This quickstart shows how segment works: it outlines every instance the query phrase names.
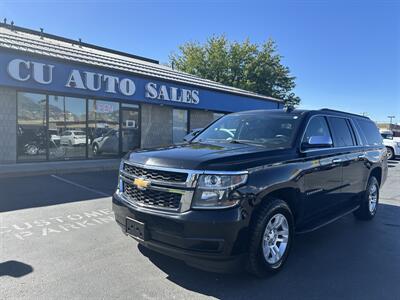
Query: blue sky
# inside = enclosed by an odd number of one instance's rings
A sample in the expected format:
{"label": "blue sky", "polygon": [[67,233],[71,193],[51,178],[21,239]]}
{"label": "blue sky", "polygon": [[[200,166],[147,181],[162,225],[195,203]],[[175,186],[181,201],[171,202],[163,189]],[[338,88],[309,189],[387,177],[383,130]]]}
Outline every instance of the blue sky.
{"label": "blue sky", "polygon": [[137,1],[73,0],[51,1],[1,0],[0,5],[0,17],[12,20],[18,25],[35,29],[42,27],[47,32],[75,39],[82,38],[83,41],[135,54],[157,59],[161,62],[167,62],[169,54],[186,41],[204,42],[212,34],[224,34],[231,40],[243,41],[248,36],[252,42],[260,43],[271,37],[277,42],[279,53],[284,56],[283,61],[297,78],[296,92],[302,99],[301,108],[320,108],[325,107],[366,114],[377,121],[388,121],[387,115],[396,115],[396,122],[400,122],[400,1],[347,1],[341,0],[333,1],[223,1],[213,0]]}

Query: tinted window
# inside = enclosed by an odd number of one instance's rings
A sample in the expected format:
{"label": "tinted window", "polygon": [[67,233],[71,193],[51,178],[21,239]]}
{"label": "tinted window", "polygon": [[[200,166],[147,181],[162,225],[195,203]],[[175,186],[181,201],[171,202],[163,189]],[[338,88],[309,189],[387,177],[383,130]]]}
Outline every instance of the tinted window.
{"label": "tinted window", "polygon": [[243,143],[254,144],[264,146],[270,148],[289,148],[295,135],[296,129],[300,118],[296,115],[284,113],[280,114],[276,113],[252,112],[238,113],[223,116],[196,137],[193,142]]}
{"label": "tinted window", "polygon": [[183,142],[183,138],[187,135],[188,123],[188,112],[187,110],[177,109],[173,109],[173,143],[179,143]]}
{"label": "tinted window", "polygon": [[[91,99],[88,99],[88,125],[87,123],[88,130],[88,144],[89,150],[88,152],[89,158],[96,157],[112,157],[119,154],[119,136],[115,136],[115,138],[109,139],[103,139],[104,135],[111,130],[119,131],[119,124],[120,114],[119,103],[115,102]],[[126,133],[127,132],[122,132],[123,139]],[[122,121],[128,121],[126,119]]]}
{"label": "tinted window", "polygon": [[334,146],[337,147],[344,147],[351,146],[355,145],[347,120],[343,118],[331,117],[329,117],[329,122],[331,127],[334,140]]}
{"label": "tinted window", "polygon": [[362,132],[365,137],[366,140],[368,145],[381,145],[382,143],[382,138],[377,127],[372,121],[366,120],[356,120],[357,123],[361,129]]}
{"label": "tinted window", "polygon": [[322,136],[331,137],[330,133],[325,117],[319,116],[315,117],[313,117],[310,121],[308,125],[302,142],[307,143],[310,137],[313,136]]}
{"label": "tinted window", "polygon": [[47,156],[47,150],[46,143],[47,139],[46,134],[47,126],[46,122],[47,118],[46,113],[46,95],[27,93],[18,93],[17,99],[18,103],[17,121],[18,129],[17,133],[18,153],[18,160],[22,161],[45,160]]}

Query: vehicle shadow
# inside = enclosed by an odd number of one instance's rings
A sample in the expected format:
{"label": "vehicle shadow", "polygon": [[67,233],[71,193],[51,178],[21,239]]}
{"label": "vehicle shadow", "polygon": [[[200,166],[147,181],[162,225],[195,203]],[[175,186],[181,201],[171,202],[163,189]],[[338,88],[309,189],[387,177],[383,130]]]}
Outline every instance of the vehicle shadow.
{"label": "vehicle shadow", "polygon": [[26,275],[32,272],[33,272],[33,267],[29,265],[21,262],[12,260],[13,261],[8,261],[1,263],[0,264],[0,277],[5,276],[10,276],[16,278],[18,278]]}
{"label": "vehicle shadow", "polygon": [[139,250],[153,263],[167,274],[167,279],[184,288],[191,291],[220,299],[335,299],[339,298],[354,299],[393,299],[400,296],[400,207],[382,204],[375,219],[370,222],[357,221],[351,214],[340,220],[311,233],[296,236],[293,248],[284,269],[276,275],[263,279],[256,278],[243,272],[235,275],[228,275],[205,272],[187,266],[182,262],[151,251],[139,245]]}

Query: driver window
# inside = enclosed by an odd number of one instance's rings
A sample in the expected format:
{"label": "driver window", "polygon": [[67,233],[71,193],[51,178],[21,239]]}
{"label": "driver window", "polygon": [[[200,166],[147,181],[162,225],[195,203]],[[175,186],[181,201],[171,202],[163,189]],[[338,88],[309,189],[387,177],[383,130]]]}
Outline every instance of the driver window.
{"label": "driver window", "polygon": [[315,117],[313,117],[310,121],[307,127],[302,143],[304,143],[308,142],[309,138],[312,136],[322,136],[331,137],[331,136],[325,117],[319,116]]}

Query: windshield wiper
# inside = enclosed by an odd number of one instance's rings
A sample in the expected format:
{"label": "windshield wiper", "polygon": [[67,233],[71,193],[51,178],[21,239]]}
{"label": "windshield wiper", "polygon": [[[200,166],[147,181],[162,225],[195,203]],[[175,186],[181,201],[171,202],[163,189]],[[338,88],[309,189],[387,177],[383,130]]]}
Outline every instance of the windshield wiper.
{"label": "windshield wiper", "polygon": [[249,141],[245,140],[231,139],[233,140],[228,140],[229,143],[237,144],[252,145],[263,146],[262,144],[256,143]]}

